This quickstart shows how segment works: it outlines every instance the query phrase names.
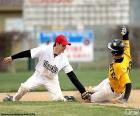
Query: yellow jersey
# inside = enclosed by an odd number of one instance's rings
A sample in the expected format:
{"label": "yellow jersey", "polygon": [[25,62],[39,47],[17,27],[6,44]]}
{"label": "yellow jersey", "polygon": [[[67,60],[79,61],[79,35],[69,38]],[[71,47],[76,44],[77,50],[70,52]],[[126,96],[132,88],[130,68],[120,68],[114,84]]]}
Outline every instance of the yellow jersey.
{"label": "yellow jersey", "polygon": [[130,49],[129,40],[123,40],[123,42],[125,46],[124,51],[123,58],[122,62],[112,62],[110,65],[109,69],[109,73],[108,77],[110,82],[110,85],[114,91],[114,92],[119,94],[124,92],[125,90],[125,86],[127,83],[131,83],[131,81],[129,77],[129,71],[131,67],[131,60]]}

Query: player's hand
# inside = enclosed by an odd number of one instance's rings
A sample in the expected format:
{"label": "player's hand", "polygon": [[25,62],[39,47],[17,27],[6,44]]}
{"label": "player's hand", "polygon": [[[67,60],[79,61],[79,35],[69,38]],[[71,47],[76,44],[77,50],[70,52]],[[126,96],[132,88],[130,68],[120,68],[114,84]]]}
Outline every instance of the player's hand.
{"label": "player's hand", "polygon": [[113,99],[111,102],[114,104],[118,104],[116,103],[123,104],[128,102],[124,99],[121,100],[117,99]]}
{"label": "player's hand", "polygon": [[12,57],[10,55],[9,57],[5,57],[3,60],[3,61],[5,64],[13,62],[12,61]]}
{"label": "player's hand", "polygon": [[128,38],[129,32],[129,30],[124,26],[122,26],[121,30],[121,34],[124,39],[127,38]]}
{"label": "player's hand", "polygon": [[121,103],[123,103],[121,101],[117,99],[114,99],[110,101],[114,104]]}

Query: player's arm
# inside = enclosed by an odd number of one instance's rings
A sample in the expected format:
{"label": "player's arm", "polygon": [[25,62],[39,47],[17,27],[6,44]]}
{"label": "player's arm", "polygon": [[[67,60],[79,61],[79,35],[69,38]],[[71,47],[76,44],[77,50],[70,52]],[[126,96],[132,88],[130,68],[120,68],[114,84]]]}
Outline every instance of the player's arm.
{"label": "player's arm", "polygon": [[129,31],[124,25],[121,29],[121,33],[124,45],[125,45],[125,49],[124,53],[128,55],[129,57],[130,55],[130,51],[129,38]]}
{"label": "player's arm", "polygon": [[67,75],[71,81],[79,91],[81,94],[82,99],[87,100],[89,100],[92,93],[90,92],[86,92],[86,90],[79,80],[78,79],[74,72],[72,71],[68,73],[67,74]]}
{"label": "player's arm", "polygon": [[127,83],[125,86],[125,90],[123,98],[118,98],[120,99],[116,98],[118,99],[113,99],[110,101],[114,104],[119,103],[123,104],[121,103],[126,103],[128,100],[131,92],[132,84],[131,83]]}
{"label": "player's arm", "polygon": [[125,89],[124,94],[122,98],[119,100],[123,103],[126,103],[128,100],[131,92],[132,86],[131,80],[130,79],[128,75],[128,73],[125,73],[122,78],[121,82],[120,82],[123,87],[124,85]]}
{"label": "player's arm", "polygon": [[125,86],[125,91],[124,96],[122,100],[123,102],[127,102],[129,98],[131,92],[132,84],[131,83],[127,83]]}
{"label": "player's arm", "polygon": [[26,57],[31,58],[31,54],[30,50],[25,50],[27,51],[23,51],[14,55],[11,56],[12,60],[20,58],[22,58]]}
{"label": "player's arm", "polygon": [[8,63],[13,61],[12,60],[20,58],[22,58],[26,57],[31,58],[31,55],[30,50],[25,50],[27,51],[23,51],[8,57],[5,57],[3,61],[4,63]]}
{"label": "player's arm", "polygon": [[81,94],[85,92],[86,91],[84,87],[79,80],[73,71],[72,71],[68,73],[67,74],[67,75],[71,81],[79,91]]}

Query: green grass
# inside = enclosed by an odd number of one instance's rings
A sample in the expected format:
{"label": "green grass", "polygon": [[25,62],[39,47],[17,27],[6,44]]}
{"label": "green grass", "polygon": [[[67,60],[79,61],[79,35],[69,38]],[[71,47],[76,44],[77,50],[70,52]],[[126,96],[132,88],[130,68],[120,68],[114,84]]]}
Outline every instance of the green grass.
{"label": "green grass", "polygon": [[[19,115],[28,114],[28,115],[29,116],[34,116],[29,114],[35,114],[35,116],[125,116],[126,115],[125,113],[126,109],[124,108],[111,106],[99,105],[91,104],[87,103],[71,102],[49,102],[45,101],[41,102],[25,102],[27,101],[21,102],[22,101],[18,102],[0,102],[0,112],[0,116],[2,116],[1,114],[9,114],[8,116],[11,114],[11,115],[15,114]],[[33,72],[18,72],[14,74],[10,73],[0,73],[0,92],[4,92],[17,91],[18,88],[22,82],[26,81],[27,78],[31,76]],[[107,71],[105,70],[88,70],[90,71],[84,70],[86,71],[77,71],[75,72],[80,81],[86,86],[92,85],[94,86],[98,84],[104,79],[105,79],[107,75]],[[68,78],[64,73],[60,72],[60,82],[62,90],[76,90],[76,89]],[[132,70],[131,75],[131,79],[133,83],[133,88],[140,88],[140,83],[139,85],[140,80],[140,76],[139,78],[140,73],[139,69],[134,69],[136,70]],[[37,90],[44,90],[44,88],[41,88]],[[26,116],[28,116],[27,115],[23,115]]]}
{"label": "green grass", "polygon": [[[17,91],[17,90],[22,82],[25,82],[28,78],[29,77],[31,76],[33,72],[18,72],[14,74],[10,73],[0,73],[0,92],[10,92],[10,91],[12,92]],[[79,79],[84,86],[90,86],[88,85],[94,86],[98,84],[104,79],[107,77],[107,70],[88,70],[90,71],[84,70],[86,71],[75,71],[76,74]],[[59,76],[60,82],[60,83],[62,90],[76,90],[76,89],[69,79],[68,78],[65,73],[60,72]],[[136,69],[131,71],[131,75],[130,77],[132,81],[133,85],[133,89],[140,89],[140,83],[139,85],[140,79],[140,69]],[[40,88],[37,90],[44,90],[44,88]]]}
{"label": "green grass", "polygon": [[125,109],[123,108],[108,106],[109,107],[105,106],[92,104],[86,104],[84,103],[82,104],[78,102],[18,102],[10,103],[12,102],[2,103],[1,101],[0,106],[0,114],[4,113],[15,114],[13,113],[20,114],[26,113],[30,114],[35,113],[35,116],[124,116],[125,114]]}

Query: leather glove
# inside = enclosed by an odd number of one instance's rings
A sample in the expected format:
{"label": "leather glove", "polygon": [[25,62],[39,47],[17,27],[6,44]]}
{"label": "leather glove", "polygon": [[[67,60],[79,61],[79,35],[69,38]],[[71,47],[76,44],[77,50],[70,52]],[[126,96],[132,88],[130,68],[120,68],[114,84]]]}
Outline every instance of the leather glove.
{"label": "leather glove", "polygon": [[129,31],[125,26],[122,26],[121,30],[121,34],[124,40],[128,39]]}
{"label": "leather glove", "polygon": [[90,92],[89,91],[85,92],[81,94],[81,98],[85,100],[90,100],[91,96],[93,93],[94,92]]}

